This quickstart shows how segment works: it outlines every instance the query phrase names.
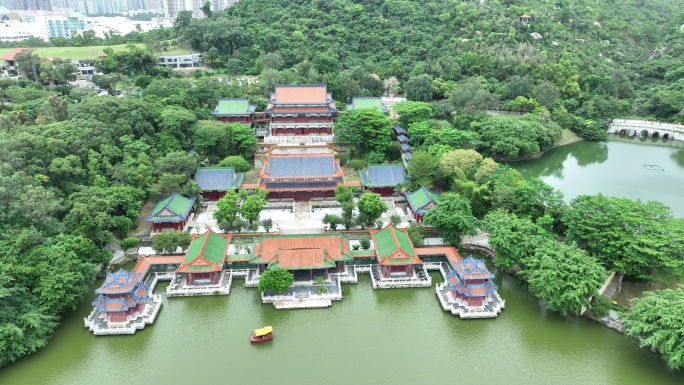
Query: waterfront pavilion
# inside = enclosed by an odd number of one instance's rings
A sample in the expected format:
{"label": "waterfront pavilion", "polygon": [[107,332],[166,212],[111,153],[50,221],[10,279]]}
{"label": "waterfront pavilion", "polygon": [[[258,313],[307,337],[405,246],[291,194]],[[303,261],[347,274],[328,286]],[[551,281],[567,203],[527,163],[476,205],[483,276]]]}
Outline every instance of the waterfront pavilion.
{"label": "waterfront pavilion", "polygon": [[377,261],[380,268],[381,278],[414,278],[416,271],[415,266],[422,267],[423,262],[417,255],[406,229],[399,230],[391,224],[383,229],[371,231],[372,238],[376,253]]}
{"label": "waterfront pavilion", "polygon": [[206,233],[194,236],[189,246],[182,264],[176,271],[177,274],[182,274],[184,279],[184,284],[187,286],[218,285],[230,243],[231,235],[227,234],[219,234],[210,229]]}
{"label": "waterfront pavilion", "polygon": [[340,234],[311,234],[307,235],[262,235],[256,242],[251,263],[257,265],[258,275],[270,268],[280,267],[288,270],[294,275],[295,283],[310,283],[317,277],[324,277],[327,281],[332,273],[345,272],[347,263],[352,260],[348,238]]}

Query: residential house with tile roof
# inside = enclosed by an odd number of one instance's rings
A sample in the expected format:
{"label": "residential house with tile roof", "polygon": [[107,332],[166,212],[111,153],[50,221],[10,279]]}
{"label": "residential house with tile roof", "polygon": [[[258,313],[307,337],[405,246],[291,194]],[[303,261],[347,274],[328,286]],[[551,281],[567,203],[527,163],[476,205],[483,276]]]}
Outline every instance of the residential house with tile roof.
{"label": "residential house with tile roof", "polygon": [[417,223],[422,223],[424,215],[432,208],[437,205],[439,198],[438,194],[429,190],[422,184],[421,187],[412,192],[404,192],[403,194],[407,200],[410,209]]}
{"label": "residential house with tile roof", "polygon": [[314,153],[280,154],[270,153],[264,164],[259,177],[259,187],[268,191],[268,200],[289,200],[304,201],[314,199],[322,199],[328,197],[334,197],[337,186],[343,183],[343,170],[338,160],[334,159],[333,151]]}
{"label": "residential house with tile roof", "polygon": [[183,274],[185,285],[189,286],[206,285],[215,285],[219,284],[221,274],[229,247],[231,238],[231,234],[219,234],[210,229],[202,235],[194,235],[185,255],[183,262],[176,271],[177,274]]}
{"label": "residential house with tile roof", "polygon": [[489,272],[483,260],[477,260],[470,256],[458,262],[452,262],[453,269],[446,277],[446,281],[451,292],[453,298],[463,306],[468,307],[476,307],[485,306],[499,299],[496,293],[497,287],[493,282],[494,275]]}
{"label": "residential house with tile roof", "polygon": [[183,230],[191,213],[192,208],[196,198],[186,198],[174,191],[169,197],[159,200],[145,221],[153,223],[153,232],[160,232],[164,229]]}
{"label": "residential house with tile roof", "polygon": [[200,188],[200,193],[205,200],[217,200],[224,196],[226,191],[231,190],[239,190],[244,179],[244,173],[236,173],[234,167],[202,167],[197,170],[195,181]]}
{"label": "residential house with tile roof", "polygon": [[371,235],[376,254],[377,261],[383,278],[398,278],[413,277],[415,273],[414,268],[417,265],[422,266],[423,262],[418,256],[408,235],[408,229],[397,229],[394,225],[390,224],[382,230],[372,230]]}
{"label": "residential house with tile roof", "polygon": [[399,164],[370,164],[365,171],[360,171],[359,173],[364,189],[377,193],[383,196],[392,196],[395,192],[395,188],[406,181],[406,177],[403,165]]}
{"label": "residential house with tile roof", "polygon": [[312,281],[317,277],[329,278],[329,274],[345,271],[347,263],[353,260],[350,250],[349,240],[346,236],[334,233],[324,234],[296,235],[262,235],[255,243],[251,263],[256,265],[259,275],[270,268],[280,267],[292,272],[296,281]]}
{"label": "residential house with tile roof", "polygon": [[271,94],[265,113],[270,116],[269,128],[271,136],[299,136],[322,135],[332,135],[333,125],[338,114],[332,94],[328,92],[325,84],[285,85],[276,83],[275,92]]}
{"label": "residential house with tile roof", "polygon": [[389,110],[382,104],[382,99],[379,97],[354,97],[351,104],[346,104],[346,110],[351,110],[369,108],[377,109],[378,110],[385,114],[389,114]]}
{"label": "residential house with tile roof", "polygon": [[15,48],[10,51],[4,55],[0,56],[0,60],[4,62],[4,69],[6,74],[11,77],[14,76],[19,76],[16,59],[17,55],[24,53],[29,53],[33,50],[29,48]]}
{"label": "residential house with tile roof", "polygon": [[134,273],[121,269],[119,271],[107,273],[107,276],[103,284],[95,292],[100,295],[92,304],[97,310],[103,314],[106,319],[112,322],[125,322],[131,318],[134,318],[143,313],[147,299],[150,293],[150,288],[142,280],[142,273]]}
{"label": "residential house with tile roof", "polygon": [[215,116],[217,120],[229,123],[240,123],[247,126],[251,126],[253,116],[256,110],[257,105],[250,104],[248,98],[220,98],[215,109],[215,110],[210,113]]}

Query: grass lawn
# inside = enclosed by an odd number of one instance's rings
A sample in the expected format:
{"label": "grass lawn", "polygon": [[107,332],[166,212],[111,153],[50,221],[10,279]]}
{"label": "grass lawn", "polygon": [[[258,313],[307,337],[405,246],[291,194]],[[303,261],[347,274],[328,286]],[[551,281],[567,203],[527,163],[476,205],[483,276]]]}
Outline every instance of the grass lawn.
{"label": "grass lawn", "polygon": [[[91,47],[57,47],[37,48],[33,49],[35,53],[42,58],[53,57],[64,59],[94,59],[101,55],[104,55],[103,50],[109,46],[89,46]],[[177,46],[176,48],[170,47],[168,51],[162,51],[161,55],[179,55],[192,53],[194,51],[189,48]],[[126,48],[125,44],[110,46],[114,51],[120,51]],[[0,51],[0,56],[5,54],[12,50],[12,48],[2,48]],[[135,44],[140,47],[144,47],[144,44]]]}

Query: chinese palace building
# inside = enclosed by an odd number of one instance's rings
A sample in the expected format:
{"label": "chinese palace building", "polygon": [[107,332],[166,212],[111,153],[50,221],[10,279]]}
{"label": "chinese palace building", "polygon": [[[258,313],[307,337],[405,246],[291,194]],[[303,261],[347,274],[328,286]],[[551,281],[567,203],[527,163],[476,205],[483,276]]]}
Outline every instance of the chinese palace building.
{"label": "chinese palace building", "polygon": [[451,312],[458,315],[462,318],[487,318],[496,317],[506,304],[497,293],[497,287],[492,281],[494,275],[489,272],[483,260],[477,260],[470,256],[462,260],[450,260],[452,271],[446,275],[445,283],[438,287],[438,296],[440,292],[447,297],[447,303],[452,306]]}
{"label": "chinese palace building", "polygon": [[96,334],[132,334],[138,329],[142,329],[145,325],[153,322],[161,303],[161,298],[153,296],[149,286],[142,282],[142,273],[134,273],[121,269],[116,272],[108,273],[104,283],[96,292],[99,296],[92,304],[94,308],[93,312],[86,320],[86,326]]}
{"label": "chinese palace building", "polygon": [[327,280],[331,274],[345,271],[347,262],[352,260],[348,238],[339,234],[313,234],[309,235],[263,235],[255,242],[252,263],[257,265],[258,275],[270,268],[278,267],[286,269],[293,273],[295,281],[311,281],[320,276]]}
{"label": "chinese palace building", "polygon": [[[390,224],[382,230],[375,230],[371,231],[371,235],[376,254],[379,276],[375,276],[375,281],[380,281],[378,285],[374,281],[374,287],[408,287],[431,286],[431,281],[422,268],[423,262],[418,256],[409,237],[406,229],[397,229],[394,225]],[[411,280],[415,282],[400,286],[392,285],[394,279]],[[383,285],[384,282],[389,285]]]}
{"label": "chinese palace building", "polygon": [[269,127],[271,136],[299,136],[322,135],[332,135],[333,126],[338,112],[331,94],[327,91],[326,84],[289,85],[276,84],[265,111],[270,117]]}
{"label": "chinese palace building", "polygon": [[392,196],[395,192],[395,187],[405,182],[406,178],[403,165],[399,164],[372,164],[368,166],[366,171],[360,171],[359,173],[364,189],[377,193],[383,196]]}
{"label": "chinese palace building", "polygon": [[314,199],[320,199],[328,197],[334,197],[337,186],[343,183],[343,171],[338,160],[334,159],[333,152],[329,150],[327,152],[315,153],[280,154],[270,153],[259,176],[259,187],[268,191],[268,200],[289,200],[304,201]]}
{"label": "chinese palace building", "polygon": [[244,125],[251,126],[253,117],[257,106],[250,104],[248,98],[220,98],[215,109],[211,114],[215,116],[220,121],[230,123],[240,123]]}
{"label": "chinese palace building", "polygon": [[200,188],[200,192],[203,198],[207,200],[217,200],[224,196],[226,191],[231,190],[237,190],[241,187],[245,173],[236,173],[233,167],[204,167],[198,168],[195,180]]}
{"label": "chinese palace building", "polygon": [[432,208],[437,205],[439,199],[439,195],[429,190],[422,184],[421,187],[412,192],[405,192],[403,193],[409,205],[409,207],[417,223],[422,223],[424,215]]}
{"label": "chinese palace building", "polygon": [[382,104],[382,99],[379,97],[354,97],[351,104],[346,104],[346,110],[350,110],[370,108],[378,110],[385,114],[389,114],[389,110]]}
{"label": "chinese palace building", "polygon": [[229,247],[231,238],[231,234],[219,234],[210,229],[202,235],[194,235],[180,266],[176,271],[172,283],[167,290],[167,294],[172,296],[195,295],[228,294],[229,286],[228,279],[224,279],[222,272]]}
{"label": "chinese palace building", "polygon": [[165,229],[183,230],[191,213],[192,208],[196,198],[186,198],[174,191],[170,196],[159,201],[155,206],[150,214],[144,221],[153,223],[153,233],[160,232]]}

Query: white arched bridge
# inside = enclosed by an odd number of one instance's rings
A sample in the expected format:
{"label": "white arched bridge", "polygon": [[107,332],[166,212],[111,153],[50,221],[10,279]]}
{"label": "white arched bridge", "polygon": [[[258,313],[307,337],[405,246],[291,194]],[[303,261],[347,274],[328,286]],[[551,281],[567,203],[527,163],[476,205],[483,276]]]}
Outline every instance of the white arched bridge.
{"label": "white arched bridge", "polygon": [[613,119],[609,125],[607,133],[612,134],[626,134],[632,136],[634,135],[677,140],[684,141],[684,126],[680,125],[650,121],[621,119]]}

